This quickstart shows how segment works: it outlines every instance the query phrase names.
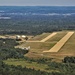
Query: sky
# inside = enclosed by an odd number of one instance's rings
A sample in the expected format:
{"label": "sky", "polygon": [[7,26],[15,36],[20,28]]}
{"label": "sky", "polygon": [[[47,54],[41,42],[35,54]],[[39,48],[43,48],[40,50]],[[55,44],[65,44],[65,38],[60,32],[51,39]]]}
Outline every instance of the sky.
{"label": "sky", "polygon": [[0,0],[0,6],[75,6],[75,0]]}

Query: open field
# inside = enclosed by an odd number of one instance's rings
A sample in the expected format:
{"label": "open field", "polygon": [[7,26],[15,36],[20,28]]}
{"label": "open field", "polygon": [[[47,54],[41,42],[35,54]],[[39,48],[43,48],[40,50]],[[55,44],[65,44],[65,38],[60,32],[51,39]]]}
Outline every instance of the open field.
{"label": "open field", "polygon": [[48,69],[51,68],[47,65],[49,64],[45,64],[48,62],[52,63],[50,61],[52,60],[49,59],[47,60],[46,63],[43,64],[44,63],[33,62],[35,61],[30,61],[23,59],[7,59],[9,60],[4,60],[5,63],[11,65],[15,65],[16,66],[21,65],[23,67],[29,68],[33,69],[38,70],[49,72],[59,72],[59,70],[55,69]]}
{"label": "open field", "polygon": [[0,38],[7,39],[5,38],[16,39],[16,35],[0,35]]}
{"label": "open field", "polygon": [[39,50],[37,49],[47,50],[51,48],[55,43],[51,43],[39,42],[28,42],[24,43],[20,45],[19,45],[16,47],[23,48],[30,46],[32,51],[33,48],[34,49]]}
{"label": "open field", "polygon": [[75,32],[73,35],[66,43],[60,50],[58,53],[62,53],[63,55],[63,53],[67,54],[71,54],[75,55]]}
{"label": "open field", "polygon": [[[60,66],[58,70],[57,66],[57,64],[53,70],[53,67],[51,66],[55,65],[50,63],[53,62],[51,63],[56,62],[60,62],[58,63],[62,62],[63,58],[67,56],[75,56],[75,32],[56,32],[58,33],[54,36],[52,37],[56,37],[58,34],[59,37],[55,39],[56,38],[50,38],[48,43],[47,41],[45,42],[25,42],[19,45],[18,46],[18,47],[22,47],[22,48],[30,46],[31,48],[29,52],[30,53],[28,53],[24,55],[28,58],[26,59],[22,58],[18,59],[10,59],[2,61],[9,65],[16,65],[14,66],[21,65],[22,67],[31,68],[37,70],[49,72],[59,72],[60,70]],[[52,48],[56,43],[61,41],[61,40],[63,41],[59,44],[64,44],[59,51],[55,52],[44,52],[42,51],[46,51]],[[44,60],[47,62],[45,63],[38,63],[38,61],[32,61],[35,60],[39,60],[41,57],[41,59],[44,58],[49,60]],[[51,64],[50,66],[50,70],[49,68],[48,63]],[[64,37],[65,41],[65,42],[62,40]],[[51,59],[51,60],[48,59],[52,58]],[[58,40],[61,39],[60,41]],[[34,60],[31,60],[32,59]]]}
{"label": "open field", "polygon": [[41,40],[41,42],[44,42],[56,35],[58,33],[52,33],[52,34]]}
{"label": "open field", "polygon": [[[43,53],[43,51],[47,51],[51,49],[58,41],[59,43],[59,39],[60,40],[64,37],[67,35],[65,34],[69,35],[67,33],[71,31],[60,31],[62,32],[57,32],[57,34],[51,38],[46,41],[47,42],[43,42],[37,41],[39,42],[35,41],[36,42],[32,41],[28,42],[21,43],[23,44],[16,46],[22,48],[30,46],[31,48],[29,52],[29,54],[28,52],[25,56],[29,57],[30,58],[39,58],[44,57],[53,58],[57,61],[61,60],[66,56],[75,56],[74,54],[75,52],[75,44],[74,46],[75,40],[75,33],[70,37],[66,38],[67,40],[66,39],[64,46],[63,44],[63,48],[62,46],[61,49],[57,52],[48,52],[50,53],[46,52],[48,53]],[[45,34],[46,34],[46,33],[45,32]],[[50,32],[50,34],[51,34],[51,33]],[[40,37],[40,36],[39,35],[39,37]]]}
{"label": "open field", "polygon": [[58,52],[68,40],[74,33],[75,32],[68,32],[61,40],[57,42],[57,44],[48,51],[43,51],[46,52]]}
{"label": "open field", "polygon": [[27,42],[22,44],[17,46],[17,48],[24,48],[30,46],[31,48],[29,52],[30,53],[25,54],[25,56],[30,57],[34,58],[32,57],[37,58],[42,56],[42,53],[44,50],[48,50],[53,47],[56,43],[52,43],[40,42]]}
{"label": "open field", "polygon": [[57,52],[51,52],[43,53],[44,56],[50,58],[54,58],[54,61],[61,61],[64,57],[69,56],[75,56],[75,32],[70,38],[61,49]]}
{"label": "open field", "polygon": [[31,41],[39,41],[45,38],[51,34],[52,33],[45,33],[38,35],[28,40]]}
{"label": "open field", "polygon": [[[33,41],[35,40],[31,41],[26,41],[29,42],[44,42],[56,35],[58,33],[53,33],[51,34],[44,38],[45,37],[40,37],[43,39],[36,41],[38,40]],[[44,34],[40,35],[39,37],[43,35]],[[47,34],[48,34],[48,33],[47,32]]]}
{"label": "open field", "polygon": [[[51,34],[45,38],[43,40],[37,41],[27,41],[24,43],[16,47],[23,48],[30,46],[32,50],[33,49],[43,49],[41,50],[49,49],[56,43],[52,42],[51,43],[47,42],[49,43],[45,42],[45,41],[51,38],[55,35],[58,33],[53,33]],[[48,33],[46,34],[48,35]],[[39,35],[39,37],[40,37],[40,36]]]}
{"label": "open field", "polygon": [[34,69],[39,70],[40,69],[42,71],[48,71],[45,69],[49,67],[45,64],[39,64],[36,62],[30,62],[25,60],[15,59],[10,59],[3,62],[7,63],[5,64],[13,65],[18,66],[16,65],[21,65],[22,67],[33,68],[31,69],[36,68]]}
{"label": "open field", "polygon": [[46,41],[47,42],[54,42],[52,41],[57,42],[63,38],[61,37],[63,37],[68,33],[64,31],[60,32],[57,32],[57,34],[51,38]]}

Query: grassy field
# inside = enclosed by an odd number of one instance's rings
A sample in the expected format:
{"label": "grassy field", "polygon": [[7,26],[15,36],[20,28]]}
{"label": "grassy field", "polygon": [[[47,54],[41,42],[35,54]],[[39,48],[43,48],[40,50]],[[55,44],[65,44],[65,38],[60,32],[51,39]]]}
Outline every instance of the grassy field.
{"label": "grassy field", "polygon": [[44,50],[48,50],[53,47],[56,43],[54,42],[49,43],[45,42],[27,42],[25,43],[21,44],[23,45],[18,46],[22,48],[30,46],[31,48],[28,54],[25,55],[25,56],[37,58],[42,56],[40,55],[42,54]]}
{"label": "grassy field", "polygon": [[47,42],[57,42],[63,38],[63,37],[68,33],[64,31],[60,32],[57,32],[57,34],[51,38],[46,41]]}
{"label": "grassy field", "polygon": [[[39,56],[39,58],[43,57],[54,58],[56,60],[60,60],[64,58],[62,57],[69,56],[73,56],[71,55],[75,56],[74,54],[75,52],[75,33],[73,34],[71,38],[67,41],[61,49],[62,50],[57,51],[59,52],[54,53],[50,52],[52,53],[43,53],[43,51],[49,50],[60,40],[69,32],[67,31],[60,31],[62,32],[57,32],[57,34],[45,42],[26,42],[20,45],[20,47],[26,47],[30,46],[31,48],[28,54],[24,55],[31,58],[38,58]],[[41,41],[41,37],[40,36],[44,37],[43,36],[45,37],[49,35],[50,34],[52,33],[46,33],[48,34],[45,33],[39,36],[38,36],[37,40],[36,38],[37,41],[39,37]]]}
{"label": "grassy field", "polygon": [[46,50],[47,48],[47,50],[51,48],[55,43],[53,42],[54,43],[50,42],[52,43],[39,42],[27,42],[20,45],[22,47],[26,47],[30,46],[32,50],[33,49],[41,49]]}
{"label": "grassy field", "polygon": [[16,65],[21,65],[22,67],[33,68],[37,69],[37,70],[41,69],[39,70],[45,70],[46,67],[47,69],[47,65],[39,64],[38,64],[35,62],[30,62],[23,60],[16,59],[18,60],[12,59],[14,60],[11,59],[3,62],[7,63],[5,64],[13,65],[18,66]]}
{"label": "grassy field", "polygon": [[[34,69],[39,70],[40,68],[41,71],[49,71],[47,70],[45,69],[49,67],[45,64],[41,64],[36,62],[30,62],[23,59],[9,59],[4,61],[6,64],[18,66],[19,65],[23,66],[21,67],[33,68],[31,69],[36,68]],[[50,73],[52,71],[50,70],[49,70]]]}
{"label": "grassy field", "polygon": [[57,33],[56,32],[51,34],[45,38],[41,40],[41,42],[45,42],[49,39],[56,35]]}
{"label": "grassy field", "polygon": [[51,52],[47,53],[44,53],[44,56],[48,57],[56,59],[54,60],[57,61],[61,61],[64,57],[69,56],[75,56],[75,32],[70,38],[59,51],[55,53],[49,53]]}
{"label": "grassy field", "polygon": [[[52,36],[54,37],[50,39],[45,42],[26,42],[18,46],[24,47],[22,48],[30,46],[31,48],[29,52],[30,53],[28,53],[24,56],[35,59],[44,58],[48,58],[46,59],[50,58],[48,59],[52,58],[51,62],[52,61],[58,62],[62,62],[63,58],[67,56],[75,56],[75,32],[64,45],[59,51],[54,53],[54,52],[49,53],[51,52],[47,53],[49,52],[45,53],[43,53],[44,50],[48,50],[54,46],[57,42],[67,34],[67,30],[66,32],[62,31],[64,32],[59,32],[54,36]],[[59,71],[57,70],[48,70],[48,65],[46,64],[39,63],[35,62],[31,62],[24,59],[10,59],[3,61],[7,64],[12,65],[18,66],[16,65],[21,65],[23,67],[32,68],[36,68],[34,69],[39,70],[40,69],[42,71],[52,72],[52,71],[56,72],[54,71]]]}
{"label": "grassy field", "polygon": [[45,33],[38,35],[28,40],[31,41],[39,41],[45,38],[52,33]]}
{"label": "grassy field", "polygon": [[58,52],[64,45],[74,33],[75,32],[68,32],[64,37],[53,46],[50,50],[46,51],[43,52]]}
{"label": "grassy field", "polygon": [[60,50],[58,53],[63,53],[68,54],[72,55],[71,54],[75,55],[75,32],[73,35],[66,43]]}

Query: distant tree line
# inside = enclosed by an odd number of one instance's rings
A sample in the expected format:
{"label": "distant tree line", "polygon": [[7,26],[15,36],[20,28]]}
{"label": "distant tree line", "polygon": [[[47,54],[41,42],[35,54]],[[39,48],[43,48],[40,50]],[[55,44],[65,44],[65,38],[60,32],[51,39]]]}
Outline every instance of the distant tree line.
{"label": "distant tree line", "polygon": [[26,16],[26,18],[25,19],[21,19],[20,17],[20,19],[16,19],[4,20],[0,20],[0,34],[22,34],[35,35],[40,34],[44,32],[51,32],[55,31],[70,30],[75,30],[75,15],[71,15],[73,16]]}

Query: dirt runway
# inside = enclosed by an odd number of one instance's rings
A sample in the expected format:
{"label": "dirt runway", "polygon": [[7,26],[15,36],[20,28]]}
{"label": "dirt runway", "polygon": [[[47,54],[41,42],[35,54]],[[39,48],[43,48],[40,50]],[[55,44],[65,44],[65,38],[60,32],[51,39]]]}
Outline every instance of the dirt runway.
{"label": "dirt runway", "polygon": [[58,52],[69,39],[74,33],[75,32],[69,32],[58,42],[56,42],[58,43],[54,45],[51,49],[47,51],[42,51],[45,52]]}

